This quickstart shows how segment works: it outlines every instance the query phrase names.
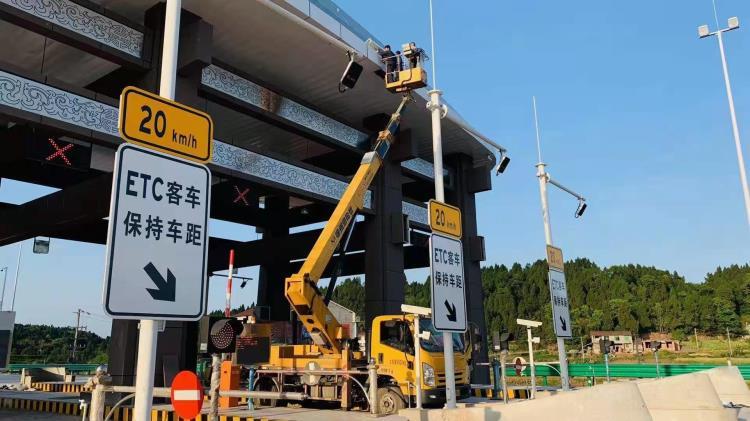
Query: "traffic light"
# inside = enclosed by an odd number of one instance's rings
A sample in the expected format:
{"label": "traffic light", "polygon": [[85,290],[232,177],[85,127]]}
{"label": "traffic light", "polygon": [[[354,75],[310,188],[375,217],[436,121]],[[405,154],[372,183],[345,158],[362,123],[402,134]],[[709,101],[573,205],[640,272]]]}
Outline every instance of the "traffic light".
{"label": "traffic light", "polygon": [[661,341],[651,341],[651,349],[653,352],[657,352],[662,346]]}
{"label": "traffic light", "polygon": [[509,351],[509,341],[512,341],[514,338],[513,334],[505,331],[501,332],[493,332],[493,349],[496,351]]}
{"label": "traffic light", "polygon": [[600,339],[599,343],[600,347],[600,350],[602,354],[610,354],[614,343],[613,341],[606,339],[608,338],[602,338],[604,339]]}
{"label": "traffic light", "polygon": [[231,353],[235,352],[237,341],[237,336],[243,331],[243,324],[238,320],[233,318],[205,316],[201,321],[200,352],[215,353]]}
{"label": "traffic light", "polygon": [[502,351],[508,351],[509,349],[509,341],[511,341],[514,339],[514,335],[512,333],[508,332],[502,332],[500,335],[500,346]]}

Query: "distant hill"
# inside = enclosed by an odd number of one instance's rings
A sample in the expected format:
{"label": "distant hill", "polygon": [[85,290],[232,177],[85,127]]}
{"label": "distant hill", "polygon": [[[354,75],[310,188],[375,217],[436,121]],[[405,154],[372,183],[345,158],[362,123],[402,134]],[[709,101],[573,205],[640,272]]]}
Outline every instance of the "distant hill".
{"label": "distant hill", "polygon": [[[728,330],[735,335],[746,335],[744,327],[750,323],[750,265],[733,265],[707,274],[703,283],[689,283],[677,273],[651,267],[631,264],[601,267],[587,259],[576,259],[565,264],[565,268],[575,336],[587,337],[591,330],[628,330],[634,333],[642,333],[658,331],[670,332],[679,338],[693,333],[695,328],[702,335],[723,335]],[[482,286],[484,294],[485,318],[489,331],[506,330],[520,334],[515,318],[539,320],[544,323],[539,333],[546,340],[553,339],[546,262],[540,259],[532,264],[495,265],[482,268]],[[75,328],[16,324],[11,362],[69,363]],[[364,287],[359,277],[341,281],[332,295],[333,300],[355,311],[364,320]],[[109,340],[90,332],[83,332],[80,338],[87,344],[78,354],[76,362],[106,363]],[[423,282],[405,284],[405,301],[409,304],[429,307],[430,287],[428,278]],[[223,310],[214,310],[212,315],[221,315]],[[244,304],[232,312],[244,310]]]}
{"label": "distant hill", "polygon": [[109,343],[109,338],[103,338],[91,332],[79,332],[79,349],[76,356],[76,361],[71,361],[71,353],[75,331],[74,327],[57,327],[48,325],[16,324],[14,330],[13,344],[11,356],[11,363],[106,363]]}
{"label": "distant hill", "polygon": [[[565,264],[574,335],[584,337],[592,330],[629,330],[635,334],[658,331],[671,333],[679,338],[693,333],[695,328],[700,334],[724,335],[728,329],[735,335],[747,334],[744,328],[750,321],[750,265],[733,265],[707,274],[703,283],[689,283],[677,273],[652,267],[631,264],[601,267],[587,259],[576,259]],[[485,318],[489,331],[506,330],[520,334],[515,318],[538,320],[544,322],[540,333],[544,339],[553,339],[546,261],[539,260],[531,264],[495,265],[482,268],[482,285],[484,296]],[[358,312],[360,318],[364,316],[364,287],[359,278],[346,278],[334,291],[333,300]],[[428,278],[424,282],[405,284],[405,301],[409,304],[430,307],[430,287]]]}

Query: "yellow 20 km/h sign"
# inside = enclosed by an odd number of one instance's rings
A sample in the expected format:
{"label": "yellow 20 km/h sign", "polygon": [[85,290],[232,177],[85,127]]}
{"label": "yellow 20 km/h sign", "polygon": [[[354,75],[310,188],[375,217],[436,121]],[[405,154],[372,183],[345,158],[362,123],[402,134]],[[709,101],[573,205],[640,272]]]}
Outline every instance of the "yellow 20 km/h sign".
{"label": "yellow 20 km/h sign", "polygon": [[203,163],[210,161],[212,154],[213,124],[211,117],[205,113],[159,96],[141,89],[130,86],[124,89],[120,97],[119,120],[119,131],[122,138],[130,142],[142,145],[175,156]]}
{"label": "yellow 20 km/h sign", "polygon": [[428,205],[429,221],[430,228],[435,231],[453,236],[460,239],[462,236],[461,213],[460,209],[435,200],[430,200]]}
{"label": "yellow 20 km/h sign", "polygon": [[560,271],[564,271],[564,267],[563,254],[561,249],[553,246],[548,245],[546,246],[548,266],[552,268],[556,269]]}

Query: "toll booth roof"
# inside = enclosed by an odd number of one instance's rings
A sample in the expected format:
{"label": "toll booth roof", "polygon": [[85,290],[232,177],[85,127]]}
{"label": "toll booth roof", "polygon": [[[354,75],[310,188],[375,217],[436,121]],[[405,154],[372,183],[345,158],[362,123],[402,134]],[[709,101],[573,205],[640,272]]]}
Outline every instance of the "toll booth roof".
{"label": "toll booth roof", "polygon": [[[213,26],[212,43],[213,60],[239,70],[269,89],[358,130],[363,130],[363,118],[377,114],[394,112],[400,99],[399,95],[389,93],[384,87],[379,56],[373,45],[384,45],[330,0],[259,0],[255,1],[183,0],[182,7]],[[21,64],[25,58],[37,60],[36,47],[45,48],[48,53],[55,52],[44,65],[48,69],[57,68],[56,77],[74,85],[83,86],[116,69],[116,65],[93,56],[81,57],[81,52],[54,41],[37,46],[17,38],[27,34],[1,21],[0,33],[17,40],[16,45],[26,45],[29,52],[15,57]],[[475,165],[495,165],[494,151],[464,129],[478,133],[451,107],[442,122],[443,153],[447,155],[460,152],[472,156]],[[405,112],[402,129],[411,129],[418,157],[431,162],[432,157],[430,112],[426,109],[428,90],[422,89],[414,95],[416,100]],[[155,5],[155,0],[94,0],[93,2],[137,24],[143,24],[144,12]],[[342,94],[338,90],[338,83],[348,60],[341,41],[359,54],[358,62],[365,67],[355,88]],[[250,126],[245,120],[216,116],[217,121],[243,121],[245,125],[223,129],[263,137],[263,133]],[[233,115],[230,108],[215,107],[210,113]],[[286,151],[300,144],[294,138],[284,141]],[[320,31],[340,43],[326,41]],[[266,125],[262,130],[273,130]]]}

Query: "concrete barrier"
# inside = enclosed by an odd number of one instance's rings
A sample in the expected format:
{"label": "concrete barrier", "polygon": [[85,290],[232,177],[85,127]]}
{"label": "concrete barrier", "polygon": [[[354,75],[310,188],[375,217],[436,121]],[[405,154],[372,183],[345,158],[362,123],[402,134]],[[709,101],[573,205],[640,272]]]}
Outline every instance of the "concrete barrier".
{"label": "concrete barrier", "polygon": [[635,383],[613,383],[595,387],[576,390],[569,392],[552,394],[542,399],[519,401],[507,404],[496,402],[482,403],[453,410],[443,410],[439,409],[418,411],[414,409],[400,411],[399,415],[403,416],[412,421],[446,421],[450,420],[493,421],[514,421],[540,419],[546,419],[558,421],[600,420],[615,421],[650,421],[651,417]]}
{"label": "concrete barrier", "polygon": [[713,421],[736,420],[735,413],[728,411],[723,405],[708,375],[703,372],[699,372],[660,379],[640,380],[635,382],[653,420],[660,421],[680,420],[685,421]]}
{"label": "concrete barrier", "polygon": [[730,404],[739,405],[750,406],[750,392],[739,370],[736,366],[728,366],[708,370],[704,372],[708,376],[722,403],[726,405]]}
{"label": "concrete barrier", "polygon": [[498,414],[500,420],[507,421],[538,419],[553,419],[557,421],[599,420],[618,421],[643,421],[652,420],[636,385],[632,383],[618,383],[603,384],[595,387],[551,394],[544,398],[513,403],[508,405],[496,403],[482,405]]}
{"label": "concrete barrier", "polygon": [[500,421],[499,414],[495,413],[486,407],[477,406],[475,407],[465,407],[453,409],[423,409],[419,410],[414,408],[401,410],[398,415],[406,418],[410,421],[464,421],[468,420],[475,421]]}

